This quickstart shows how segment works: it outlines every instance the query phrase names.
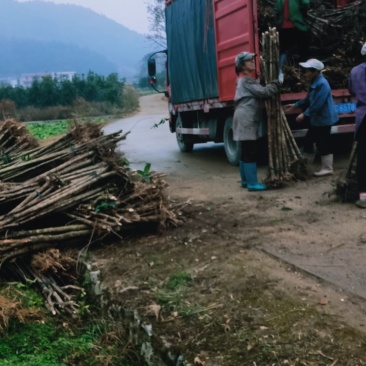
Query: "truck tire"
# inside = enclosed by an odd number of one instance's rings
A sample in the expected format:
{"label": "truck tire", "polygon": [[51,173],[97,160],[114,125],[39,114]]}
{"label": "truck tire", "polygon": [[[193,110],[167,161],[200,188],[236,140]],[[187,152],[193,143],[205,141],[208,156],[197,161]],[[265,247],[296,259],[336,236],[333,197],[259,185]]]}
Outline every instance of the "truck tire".
{"label": "truck tire", "polygon": [[231,116],[226,119],[224,127],[223,135],[225,152],[228,160],[230,164],[235,165],[239,165],[240,155],[240,143],[236,141],[233,140],[233,131],[232,127],[233,123],[233,116]]}
{"label": "truck tire", "polygon": [[[186,142],[185,140],[185,136],[177,132],[176,133],[176,137],[178,146],[181,152],[188,153],[192,152],[193,150],[194,144],[190,142]],[[182,126],[182,119],[180,114],[179,114],[176,121],[176,128],[181,128]]]}

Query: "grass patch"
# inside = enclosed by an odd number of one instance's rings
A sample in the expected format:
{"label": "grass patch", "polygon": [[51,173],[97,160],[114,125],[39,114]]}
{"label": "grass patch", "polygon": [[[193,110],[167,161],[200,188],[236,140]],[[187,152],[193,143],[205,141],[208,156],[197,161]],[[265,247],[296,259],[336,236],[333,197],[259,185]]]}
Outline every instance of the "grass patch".
{"label": "grass patch", "polygon": [[[67,120],[61,120],[48,122],[44,122],[26,123],[26,126],[29,132],[37,139],[42,140],[52,137],[59,136],[68,132],[70,125],[74,122],[69,119]],[[106,122],[104,118],[97,118],[93,119],[90,119],[89,123],[102,124]]]}
{"label": "grass patch", "polygon": [[1,318],[2,324],[0,336],[0,364],[6,366],[62,366],[73,365],[84,366],[103,365],[143,366],[143,362],[139,361],[130,345],[122,325],[110,319],[103,319],[97,310],[90,306],[92,310],[80,316],[60,315],[53,317],[43,308],[44,299],[32,289],[32,285],[23,285],[16,283],[0,288],[0,306],[2,311]]}
{"label": "grass patch", "polygon": [[67,132],[69,128],[70,122],[69,120],[64,120],[62,121],[48,122],[30,123],[26,124],[27,128],[32,135],[40,140],[48,139],[47,138],[61,135]]}
{"label": "grass patch", "polygon": [[1,337],[0,348],[0,359],[2,365],[45,365],[67,365],[69,361],[76,357],[89,358],[89,353],[93,350],[93,345],[98,339],[91,329],[83,329],[79,332],[75,333],[69,329],[60,330],[58,324],[50,321],[43,323],[27,323],[23,324],[16,322],[12,322],[6,333]]}
{"label": "grass patch", "polygon": [[170,277],[165,286],[166,289],[171,291],[175,291],[186,287],[192,282],[192,275],[185,271],[183,271],[175,274]]}
{"label": "grass patch", "polygon": [[160,305],[164,306],[167,310],[172,311],[177,311],[181,313],[186,313],[191,311],[188,309],[192,306],[189,302],[185,301],[187,297],[187,289],[191,284],[193,280],[191,274],[185,271],[181,271],[176,273],[171,276],[165,284],[164,287],[156,292],[156,296],[158,301]]}

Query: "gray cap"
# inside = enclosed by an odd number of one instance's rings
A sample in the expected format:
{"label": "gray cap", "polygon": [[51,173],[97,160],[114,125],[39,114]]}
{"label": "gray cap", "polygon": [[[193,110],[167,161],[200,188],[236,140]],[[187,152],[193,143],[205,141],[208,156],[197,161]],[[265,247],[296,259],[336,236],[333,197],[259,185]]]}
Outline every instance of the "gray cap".
{"label": "gray cap", "polygon": [[324,64],[320,61],[316,59],[310,59],[305,62],[300,62],[299,65],[305,68],[312,68],[317,70],[320,71],[323,69],[324,69]]}
{"label": "gray cap", "polygon": [[243,62],[252,60],[256,55],[255,53],[243,52],[242,52],[238,54],[235,59],[235,63],[237,67],[240,67],[242,63]]}
{"label": "gray cap", "polygon": [[365,42],[362,47],[361,50],[361,55],[364,56],[366,55],[366,42]]}

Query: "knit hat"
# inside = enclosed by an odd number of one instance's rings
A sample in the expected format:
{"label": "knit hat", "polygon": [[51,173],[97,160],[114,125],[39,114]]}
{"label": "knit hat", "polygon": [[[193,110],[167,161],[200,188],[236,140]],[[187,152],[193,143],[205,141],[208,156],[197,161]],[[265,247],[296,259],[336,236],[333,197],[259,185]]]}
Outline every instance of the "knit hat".
{"label": "knit hat", "polygon": [[252,60],[256,55],[255,53],[243,52],[242,52],[238,54],[235,59],[235,63],[237,67],[240,67],[243,62]]}

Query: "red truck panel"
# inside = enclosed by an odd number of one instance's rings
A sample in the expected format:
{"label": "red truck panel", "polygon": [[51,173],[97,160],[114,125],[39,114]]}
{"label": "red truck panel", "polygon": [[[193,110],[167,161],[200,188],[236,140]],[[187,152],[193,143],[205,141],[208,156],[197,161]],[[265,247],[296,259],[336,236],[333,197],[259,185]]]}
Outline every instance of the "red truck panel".
{"label": "red truck panel", "polygon": [[[234,99],[236,78],[235,69],[235,56],[239,53],[245,51],[259,54],[259,44],[257,27],[257,13],[256,2],[252,0],[214,0],[214,6],[215,31],[216,41],[216,47],[218,71],[219,95],[220,101],[231,101]],[[257,68],[259,71],[259,56],[257,59]]]}
{"label": "red truck panel", "polygon": [[345,6],[349,4],[350,2],[350,0],[336,0],[336,4],[338,8],[340,8]]}

